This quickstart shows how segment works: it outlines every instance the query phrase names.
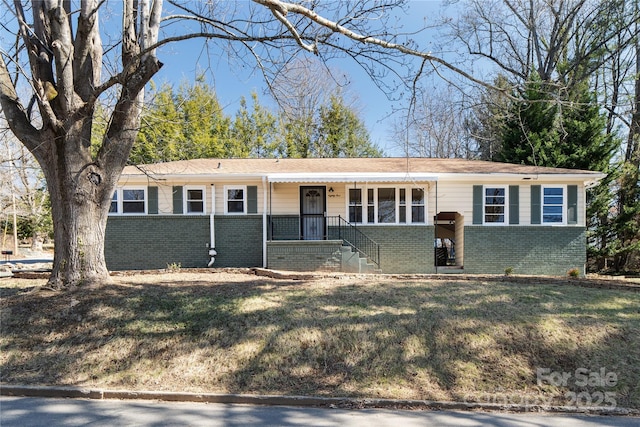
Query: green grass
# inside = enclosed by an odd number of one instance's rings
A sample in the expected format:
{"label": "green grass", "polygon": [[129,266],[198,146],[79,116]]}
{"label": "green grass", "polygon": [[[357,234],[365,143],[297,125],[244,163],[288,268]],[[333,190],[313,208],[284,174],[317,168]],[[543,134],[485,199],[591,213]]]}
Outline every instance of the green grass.
{"label": "green grass", "polygon": [[[401,280],[379,276],[300,281],[279,280],[239,274],[192,274],[186,272],[154,276],[118,277],[113,285],[70,293],[39,292],[24,294],[24,286],[33,286],[35,282],[1,281],[0,380],[5,383],[74,385],[97,387],[210,392],[254,393],[478,401],[513,401],[527,395],[533,400],[566,404],[566,393],[614,392],[618,406],[640,408],[640,293],[562,285],[456,281]],[[597,373],[602,367],[618,376],[615,386],[577,386],[573,377],[565,387],[537,381],[537,368],[574,374],[579,367]]]}

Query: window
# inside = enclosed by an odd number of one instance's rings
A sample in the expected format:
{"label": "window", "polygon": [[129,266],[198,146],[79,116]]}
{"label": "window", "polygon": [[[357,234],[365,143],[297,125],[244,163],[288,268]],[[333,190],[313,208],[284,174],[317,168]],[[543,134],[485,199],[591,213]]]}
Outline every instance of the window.
{"label": "window", "polygon": [[507,216],[506,208],[507,204],[506,187],[484,187],[484,223],[504,224]]}
{"label": "window", "polygon": [[425,223],[425,193],[423,189],[418,189],[414,188],[412,191],[412,203],[411,208],[412,216],[411,223]]}
{"label": "window", "polygon": [[246,187],[225,187],[225,214],[246,214]]}
{"label": "window", "polygon": [[113,195],[109,211],[109,213],[118,213],[118,191],[117,188]]}
{"label": "window", "polygon": [[184,211],[189,214],[205,213],[205,191],[204,187],[185,187],[185,207]]}
{"label": "window", "polygon": [[399,190],[399,222],[402,223],[406,223],[407,221],[406,216],[407,218],[406,203],[406,189],[402,188],[400,189]]}
{"label": "window", "polygon": [[565,211],[564,202],[564,187],[543,187],[542,208],[542,222],[548,224],[560,224],[564,223],[564,217],[563,212]]}
{"label": "window", "polygon": [[146,191],[143,189],[122,189],[122,214],[131,213],[145,213],[145,195]]}
{"label": "window", "polygon": [[426,193],[424,188],[394,187],[374,187],[361,189],[353,188],[348,190],[348,198],[346,208],[349,222],[371,224],[425,224],[427,216],[426,203]]}
{"label": "window", "polygon": [[373,224],[371,223],[375,223],[375,204],[374,189],[367,189],[367,222]]}
{"label": "window", "polygon": [[395,192],[395,188],[378,188],[378,196],[377,200],[378,204],[378,208],[377,223],[396,223],[396,213]]}
{"label": "window", "polygon": [[140,188],[128,187],[116,189],[112,197],[109,213],[114,214],[147,214],[147,189],[144,187]]}
{"label": "window", "polygon": [[349,218],[349,222],[356,223],[362,222],[362,189],[349,189],[349,206],[348,210]]}

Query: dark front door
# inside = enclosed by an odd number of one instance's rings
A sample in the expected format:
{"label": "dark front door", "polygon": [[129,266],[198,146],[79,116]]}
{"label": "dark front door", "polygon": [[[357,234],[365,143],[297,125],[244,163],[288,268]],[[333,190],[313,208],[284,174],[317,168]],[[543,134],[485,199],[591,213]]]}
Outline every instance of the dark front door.
{"label": "dark front door", "polygon": [[326,200],[325,195],[326,187],[322,186],[316,186],[312,187],[300,187],[300,205],[301,227],[301,235],[303,240],[324,240],[326,233]]}

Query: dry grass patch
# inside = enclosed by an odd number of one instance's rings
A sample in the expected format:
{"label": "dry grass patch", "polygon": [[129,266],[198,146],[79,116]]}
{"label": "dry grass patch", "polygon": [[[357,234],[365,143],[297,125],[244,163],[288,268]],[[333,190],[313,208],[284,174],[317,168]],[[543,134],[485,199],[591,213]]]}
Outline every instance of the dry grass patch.
{"label": "dry grass patch", "polygon": [[[7,279],[0,282],[1,309],[0,380],[5,383],[73,385],[97,387],[209,392],[255,393],[478,401],[530,396],[530,401],[566,403],[565,392],[614,392],[618,406],[640,407],[640,293],[582,288],[567,285],[494,283],[395,279],[383,276],[330,278],[304,281],[280,280],[226,272],[194,274],[184,273],[115,277],[115,283],[98,289],[61,293],[45,291],[25,293],[39,282]],[[573,380],[566,387],[537,382],[536,369],[573,373],[580,367],[596,373],[603,367],[618,374],[615,386],[577,386]]]}

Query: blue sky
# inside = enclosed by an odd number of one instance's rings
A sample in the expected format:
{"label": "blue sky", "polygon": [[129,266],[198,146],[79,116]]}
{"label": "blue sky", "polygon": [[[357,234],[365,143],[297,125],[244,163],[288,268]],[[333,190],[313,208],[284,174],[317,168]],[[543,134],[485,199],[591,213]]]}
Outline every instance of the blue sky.
{"label": "blue sky", "polygon": [[[204,52],[202,40],[194,40],[171,45],[157,52],[160,60],[165,64],[153,80],[159,84],[167,82],[177,85],[184,81],[191,82],[205,69],[211,67],[213,72],[205,75],[209,82],[215,89],[217,95],[227,114],[234,115],[238,108],[241,96],[249,99],[252,91],[258,92],[261,104],[272,105],[264,91],[265,86],[264,81],[259,73],[252,74],[249,66],[244,69],[231,68],[224,57],[216,63],[211,63]],[[372,141],[384,149],[386,155],[397,156],[405,155],[395,145],[390,134],[392,118],[388,117],[392,110],[393,105],[400,106],[388,100],[386,96],[352,60],[347,59],[340,61],[333,61],[330,65],[347,73],[351,78],[350,91],[356,95],[360,102],[361,116],[371,135]],[[411,31],[433,23],[441,9],[442,1],[411,1],[409,14],[403,18],[403,31]],[[417,40],[422,47],[429,48],[434,41],[429,39],[435,37],[434,32],[426,31],[417,36]]]}

